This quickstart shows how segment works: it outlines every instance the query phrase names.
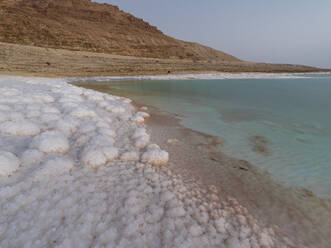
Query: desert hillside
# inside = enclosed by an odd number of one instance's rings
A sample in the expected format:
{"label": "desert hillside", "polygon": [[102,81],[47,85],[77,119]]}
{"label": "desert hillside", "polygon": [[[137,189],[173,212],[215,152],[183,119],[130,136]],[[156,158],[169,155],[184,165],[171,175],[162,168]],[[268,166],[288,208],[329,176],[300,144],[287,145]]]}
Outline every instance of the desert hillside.
{"label": "desert hillside", "polygon": [[186,42],[175,39],[164,34],[155,27],[142,20],[122,11],[116,6],[108,4],[101,4],[86,0],[0,0],[0,73],[7,74],[14,74],[56,76],[129,75],[177,73],[226,72],[314,72],[323,70],[317,68],[299,65],[255,63],[243,61],[220,51],[195,43]]}
{"label": "desert hillside", "polygon": [[43,47],[67,49],[69,50],[97,52],[128,56],[173,59],[187,59],[203,61],[214,60],[223,61],[240,61],[232,56],[205,46],[200,45],[196,43],[191,43],[178,40],[165,35],[155,27],[142,20],[122,11],[115,5],[94,3],[89,0],[0,0],[0,41],[10,43]]}
{"label": "desert hillside", "polygon": [[107,54],[108,53],[97,53],[82,51],[73,51],[62,49],[45,48],[39,47],[5,43],[0,42],[0,73],[5,74],[43,76],[95,76],[128,75],[151,75],[173,73],[194,73],[217,72],[232,72],[230,73],[245,72],[309,72],[322,71],[319,69],[307,66],[295,65],[277,64],[255,63],[231,61],[215,61],[211,63],[202,61],[194,61],[187,59],[169,59],[147,58]]}

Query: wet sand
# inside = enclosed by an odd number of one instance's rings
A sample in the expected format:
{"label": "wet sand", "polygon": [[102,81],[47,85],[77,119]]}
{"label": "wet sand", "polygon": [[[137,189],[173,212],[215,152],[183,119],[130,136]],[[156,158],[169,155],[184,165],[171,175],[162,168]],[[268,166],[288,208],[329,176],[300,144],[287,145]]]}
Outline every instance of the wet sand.
{"label": "wet sand", "polygon": [[[146,120],[147,129],[154,143],[161,144],[161,148],[167,150],[170,155],[169,167],[175,175],[179,175],[186,184],[197,185],[206,195],[210,195],[210,187],[216,187],[219,200],[229,201],[235,199],[266,228],[272,228],[277,232],[277,236],[281,237],[285,240],[290,240],[294,242],[288,247],[302,247],[303,243],[306,247],[328,247],[331,242],[331,203],[317,197],[310,191],[303,189],[288,188],[275,181],[266,169],[260,169],[246,161],[232,158],[222,153],[222,145],[224,141],[217,137],[212,136],[186,128],[180,125],[180,120],[174,115],[160,110],[148,105],[148,112],[152,117]],[[102,90],[87,84],[75,84],[96,90]],[[142,104],[134,103],[136,108],[141,108]],[[261,145],[266,145],[263,140]]]}

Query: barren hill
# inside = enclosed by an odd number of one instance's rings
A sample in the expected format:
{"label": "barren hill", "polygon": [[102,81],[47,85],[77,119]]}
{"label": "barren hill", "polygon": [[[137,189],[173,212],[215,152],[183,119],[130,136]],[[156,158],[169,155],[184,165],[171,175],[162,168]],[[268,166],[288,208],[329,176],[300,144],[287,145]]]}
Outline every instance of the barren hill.
{"label": "barren hill", "polygon": [[126,75],[149,74],[181,73],[222,72],[314,72],[323,70],[314,67],[295,65],[257,63],[245,62],[223,52],[195,43],[186,42],[175,39],[164,34],[155,27],[142,20],[122,11],[116,6],[108,4],[101,4],[86,0],[0,0],[0,73],[54,76]]}
{"label": "barren hill", "polygon": [[0,0],[0,41],[10,43],[43,47],[57,48],[81,51],[85,51],[98,52],[130,56],[156,58],[179,59],[187,59],[205,61],[212,60],[223,61],[240,61],[232,56],[205,46],[194,43],[186,42],[175,39],[163,34],[160,30],[144,21],[120,10],[116,5],[94,3],[89,0]]}

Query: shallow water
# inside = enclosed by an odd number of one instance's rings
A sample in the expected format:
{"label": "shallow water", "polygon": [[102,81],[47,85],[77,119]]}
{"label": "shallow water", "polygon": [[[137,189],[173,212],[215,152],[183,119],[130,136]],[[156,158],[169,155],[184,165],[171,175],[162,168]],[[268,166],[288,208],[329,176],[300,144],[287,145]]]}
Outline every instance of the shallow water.
{"label": "shallow water", "polygon": [[288,79],[241,79],[219,80],[186,80],[111,82],[101,82],[90,84],[88,87],[128,97],[142,104],[152,105],[160,109],[177,115],[181,120],[181,124],[189,128],[225,139],[226,143],[221,149],[226,153],[234,157],[247,160],[259,167],[267,169],[277,179],[290,186],[303,187],[324,198],[331,198],[331,103],[331,75],[307,75],[306,78]]}

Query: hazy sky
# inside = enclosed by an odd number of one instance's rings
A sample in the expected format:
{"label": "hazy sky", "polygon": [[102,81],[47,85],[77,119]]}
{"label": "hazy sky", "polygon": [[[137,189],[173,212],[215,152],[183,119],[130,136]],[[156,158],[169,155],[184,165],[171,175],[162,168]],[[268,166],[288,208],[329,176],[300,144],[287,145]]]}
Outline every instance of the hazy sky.
{"label": "hazy sky", "polygon": [[135,0],[99,0],[99,2],[106,2],[116,5],[121,9],[143,19],[158,28],[166,34],[182,40],[198,42],[226,52],[245,60],[260,62],[267,62],[303,64],[331,68],[331,0],[206,0]]}

